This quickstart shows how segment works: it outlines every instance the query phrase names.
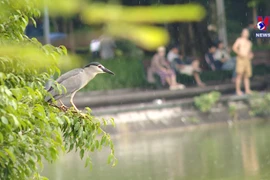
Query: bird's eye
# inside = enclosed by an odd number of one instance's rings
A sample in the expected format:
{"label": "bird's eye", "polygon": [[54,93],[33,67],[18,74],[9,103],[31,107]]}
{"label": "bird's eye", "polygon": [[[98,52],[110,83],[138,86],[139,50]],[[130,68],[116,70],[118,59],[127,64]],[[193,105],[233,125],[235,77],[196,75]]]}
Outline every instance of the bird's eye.
{"label": "bird's eye", "polygon": [[101,68],[101,65],[98,65],[99,68]]}

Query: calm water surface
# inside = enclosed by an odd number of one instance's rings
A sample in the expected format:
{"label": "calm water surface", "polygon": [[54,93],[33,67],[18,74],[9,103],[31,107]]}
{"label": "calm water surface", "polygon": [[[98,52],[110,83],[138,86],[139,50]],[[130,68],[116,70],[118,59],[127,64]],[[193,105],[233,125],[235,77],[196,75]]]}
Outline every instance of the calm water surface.
{"label": "calm water surface", "polygon": [[84,168],[84,162],[80,160],[79,155],[74,153],[69,154],[62,156],[58,162],[54,164],[46,164],[43,173],[46,176],[51,180],[148,180],[270,180],[270,125],[267,121],[263,122],[255,122],[235,125],[230,127],[225,125],[208,128],[200,128],[193,131],[171,131],[148,134],[141,134],[130,136],[124,136],[114,139],[115,149],[116,155],[119,161],[117,167],[112,167],[106,164],[107,161],[108,151],[106,150],[93,154],[93,170],[90,172],[88,168]]}

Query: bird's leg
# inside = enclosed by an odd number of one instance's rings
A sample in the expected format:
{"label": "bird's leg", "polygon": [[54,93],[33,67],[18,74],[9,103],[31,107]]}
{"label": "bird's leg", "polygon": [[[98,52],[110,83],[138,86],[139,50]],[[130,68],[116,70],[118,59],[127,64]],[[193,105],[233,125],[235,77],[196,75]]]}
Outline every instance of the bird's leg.
{"label": "bird's leg", "polygon": [[77,107],[75,105],[72,100],[70,101],[72,105],[77,112],[80,112],[79,108],[78,110]]}
{"label": "bird's leg", "polygon": [[61,110],[61,107],[59,107],[56,105],[52,103],[49,103],[49,105],[50,105],[57,108]]}
{"label": "bird's leg", "polygon": [[68,109],[68,107],[64,105],[64,104],[60,99],[59,101],[61,105],[60,108],[65,111],[69,110]]}
{"label": "bird's leg", "polygon": [[80,110],[79,111],[73,102],[73,99],[75,95],[76,92],[74,92],[71,96],[70,102],[74,108],[79,114]]}

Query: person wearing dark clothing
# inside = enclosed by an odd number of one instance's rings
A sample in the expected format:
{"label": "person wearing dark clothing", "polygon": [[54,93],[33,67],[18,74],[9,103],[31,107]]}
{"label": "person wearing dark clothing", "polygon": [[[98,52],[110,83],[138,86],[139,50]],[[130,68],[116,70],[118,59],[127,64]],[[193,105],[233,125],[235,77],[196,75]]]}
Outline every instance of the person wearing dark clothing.
{"label": "person wearing dark clothing", "polygon": [[222,65],[221,69],[224,70],[232,70],[233,72],[233,79],[235,78],[236,74],[235,70],[236,62],[236,58],[230,56],[230,51],[229,49],[224,47],[224,45],[222,41],[219,41],[218,44],[217,49],[213,55],[213,56],[216,61],[220,61],[221,65]]}
{"label": "person wearing dark clothing", "polygon": [[215,60],[213,54],[214,56],[214,54],[216,51],[216,47],[213,45],[209,47],[208,51],[205,55],[205,58],[206,62],[211,70],[215,71],[217,70],[221,70],[222,68],[222,62],[218,60]]}

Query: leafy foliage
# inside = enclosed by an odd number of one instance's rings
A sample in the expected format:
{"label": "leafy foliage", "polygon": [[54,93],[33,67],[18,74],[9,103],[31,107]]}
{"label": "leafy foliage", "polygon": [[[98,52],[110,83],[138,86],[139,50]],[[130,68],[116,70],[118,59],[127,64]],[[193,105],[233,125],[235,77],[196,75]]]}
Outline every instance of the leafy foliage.
{"label": "leafy foliage", "polygon": [[221,94],[219,93],[221,92],[213,91],[212,92],[204,94],[203,94],[199,96],[194,97],[194,99],[195,107],[199,109],[202,112],[209,112],[211,109],[219,99]]}
{"label": "leafy foliage", "polygon": [[[38,172],[39,164],[42,168],[42,159],[52,162],[56,160],[61,151],[68,152],[74,149],[80,151],[80,158],[86,158],[86,167],[91,163],[89,153],[95,150],[99,150],[104,146],[109,146],[111,150],[109,157],[109,163],[115,163],[114,150],[113,144],[109,135],[101,129],[102,123],[90,114],[90,109],[87,109],[87,114],[81,114],[75,113],[71,110],[64,112],[57,108],[50,105],[43,100],[47,93],[44,87],[49,78],[56,73],[61,73],[56,65],[59,59],[66,57],[66,50],[63,46],[57,48],[50,45],[42,46],[39,42],[34,39],[30,39],[23,34],[24,30],[30,18],[35,15],[39,15],[39,11],[29,5],[23,8],[17,9],[16,4],[6,0],[2,2],[1,7],[6,7],[6,11],[2,12],[0,16],[1,31],[0,36],[0,122],[0,179],[18,179],[22,180],[27,179],[42,179]],[[28,1],[19,1],[27,5]]]}
{"label": "leafy foliage", "polygon": [[117,49],[116,50],[116,54],[121,57],[127,57],[131,58],[129,57],[140,59],[142,59],[144,55],[144,52],[133,43],[129,41],[125,40],[118,40],[117,42],[116,40],[116,45]]}
{"label": "leafy foliage", "polygon": [[257,93],[254,93],[249,99],[249,103],[251,107],[251,115],[255,116],[264,117],[269,117],[270,115],[270,93],[267,93],[263,95],[263,96]]}
{"label": "leafy foliage", "polygon": [[234,118],[234,120],[237,114],[237,108],[236,104],[232,103],[230,103],[228,107],[230,117]]}
{"label": "leafy foliage", "polygon": [[247,2],[248,7],[254,7],[259,6],[257,5],[263,2],[267,2],[264,0],[249,0],[248,4]]}

